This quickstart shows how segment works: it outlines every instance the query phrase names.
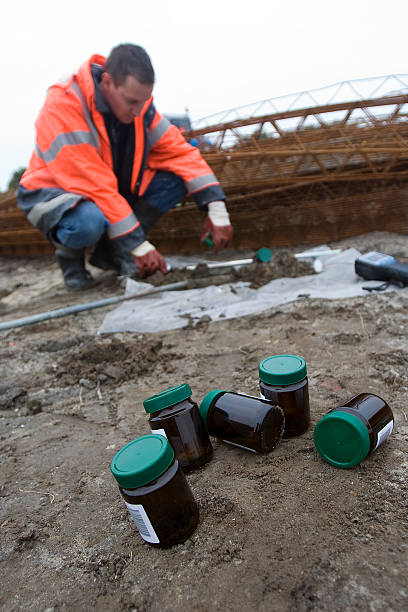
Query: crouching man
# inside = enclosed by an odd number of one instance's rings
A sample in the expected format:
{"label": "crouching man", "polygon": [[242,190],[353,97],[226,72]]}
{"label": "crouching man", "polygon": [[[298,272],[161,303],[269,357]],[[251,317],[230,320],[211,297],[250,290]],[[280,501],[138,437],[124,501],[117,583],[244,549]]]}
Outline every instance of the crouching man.
{"label": "crouching man", "polygon": [[225,195],[216,178],[196,147],[186,142],[180,131],[156,110],[152,97],[155,75],[150,59],[142,47],[131,44],[123,44],[114,48],[107,59],[95,54],[66,82],[51,86],[36,122],[36,144],[28,166],[21,180],[16,199],[29,219],[54,245],[66,286],[74,290],[82,290],[93,286],[94,280],[85,266],[84,254],[86,247],[93,245],[89,263],[103,269],[116,269],[120,275],[130,276],[137,272],[142,278],[160,270],[165,274],[167,270],[164,258],[146,238],[148,232],[161,216],[190,193],[199,208],[207,212],[202,239],[210,233],[217,251],[230,246],[232,241],[232,228],[225,204]]}

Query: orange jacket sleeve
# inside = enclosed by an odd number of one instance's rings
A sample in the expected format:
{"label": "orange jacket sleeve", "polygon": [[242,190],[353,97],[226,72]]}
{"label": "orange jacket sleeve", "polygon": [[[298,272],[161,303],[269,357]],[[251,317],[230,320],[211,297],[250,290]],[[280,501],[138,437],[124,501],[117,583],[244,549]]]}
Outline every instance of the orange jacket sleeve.
{"label": "orange jacket sleeve", "polygon": [[[187,143],[185,139],[178,128],[170,123],[166,118],[156,111],[149,132],[153,144],[147,159],[147,173],[159,170],[172,172],[180,177],[184,182],[188,193],[192,195],[199,206],[203,206],[212,201],[226,199],[217,179],[197,148]],[[142,191],[146,188],[142,182]]]}

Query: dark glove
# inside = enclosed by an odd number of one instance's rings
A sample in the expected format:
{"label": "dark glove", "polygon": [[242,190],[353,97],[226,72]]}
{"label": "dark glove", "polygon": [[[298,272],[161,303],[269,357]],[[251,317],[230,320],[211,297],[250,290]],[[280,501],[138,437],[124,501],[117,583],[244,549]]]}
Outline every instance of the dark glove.
{"label": "dark glove", "polygon": [[164,274],[168,272],[166,261],[156,248],[151,244],[147,240],[133,250],[132,253],[141,278],[148,276],[159,270]]}
{"label": "dark glove", "polygon": [[229,216],[223,201],[209,202],[208,209],[208,216],[205,222],[204,228],[204,232],[201,237],[201,242],[204,242],[207,237],[211,237],[216,251],[218,251],[230,247],[232,243],[233,231],[232,225],[230,223]]}

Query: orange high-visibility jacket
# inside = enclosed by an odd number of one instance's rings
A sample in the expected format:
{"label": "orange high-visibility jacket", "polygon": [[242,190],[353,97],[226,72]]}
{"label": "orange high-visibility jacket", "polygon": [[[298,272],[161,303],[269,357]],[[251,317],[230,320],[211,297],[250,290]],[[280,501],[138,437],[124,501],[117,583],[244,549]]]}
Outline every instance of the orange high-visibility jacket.
{"label": "orange high-visibility jacket", "polygon": [[[66,211],[85,199],[93,201],[109,220],[108,237],[122,241],[129,250],[144,240],[144,234],[130,204],[118,191],[118,182],[113,170],[112,151],[103,116],[95,106],[95,87],[91,71],[93,64],[103,67],[106,58],[95,54],[65,83],[57,83],[48,90],[47,96],[36,122],[36,144],[27,169],[22,177],[18,194],[18,202],[32,223],[47,235]],[[216,178],[198,150],[186,142],[178,129],[155,110],[151,97],[146,103],[140,116],[134,118],[135,139],[131,183],[131,192],[142,196],[157,170],[171,171],[184,181],[188,193],[192,194],[198,206],[203,209],[211,201],[226,199]]]}

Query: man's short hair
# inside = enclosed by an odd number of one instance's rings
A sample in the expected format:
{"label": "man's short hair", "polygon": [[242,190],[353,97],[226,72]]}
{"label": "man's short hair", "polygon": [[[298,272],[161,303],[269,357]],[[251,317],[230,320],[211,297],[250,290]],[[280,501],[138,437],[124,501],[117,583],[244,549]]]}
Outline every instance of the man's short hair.
{"label": "man's short hair", "polygon": [[128,76],[134,76],[140,83],[153,86],[155,78],[154,70],[149,56],[143,48],[137,45],[131,44],[120,44],[112,49],[104,65],[104,71],[108,73],[112,78],[116,86],[122,85]]}

